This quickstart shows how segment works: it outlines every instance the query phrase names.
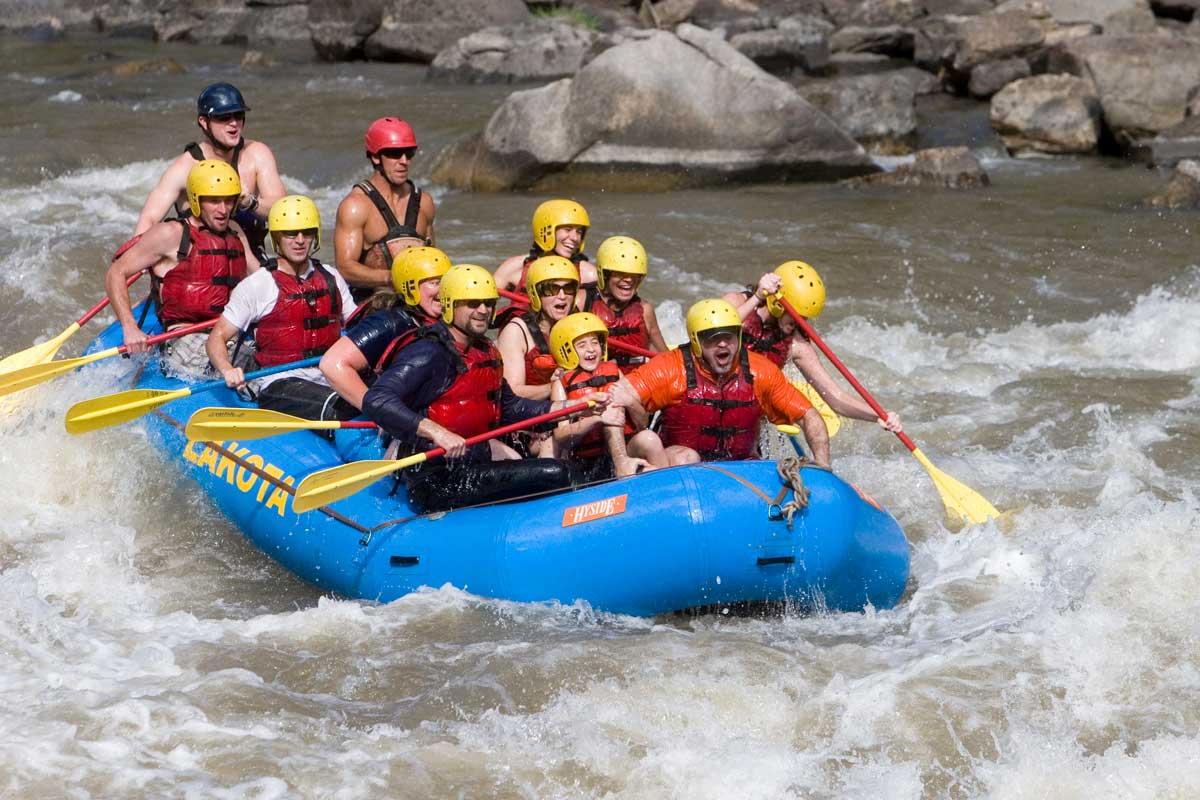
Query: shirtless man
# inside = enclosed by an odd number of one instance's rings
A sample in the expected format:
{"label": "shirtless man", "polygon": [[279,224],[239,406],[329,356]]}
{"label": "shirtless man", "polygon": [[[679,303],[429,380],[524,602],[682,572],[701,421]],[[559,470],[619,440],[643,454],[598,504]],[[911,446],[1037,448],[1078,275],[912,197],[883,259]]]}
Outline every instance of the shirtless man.
{"label": "shirtless man", "polygon": [[273,153],[266,145],[243,137],[247,107],[239,90],[229,83],[215,83],[204,89],[197,100],[197,124],[207,139],[200,143],[190,143],[170,165],[148,197],[140,213],[134,234],[142,234],[174,211],[181,217],[190,213],[186,193],[186,184],[191,168],[201,160],[214,159],[228,163],[238,172],[242,189],[234,219],[247,234],[257,258],[264,259],[265,221],[272,204],[285,194]]}
{"label": "shirtless man", "polygon": [[334,238],[336,267],[355,292],[355,299],[360,302],[376,290],[391,287],[391,266],[395,256],[406,247],[434,245],[434,220],[436,209],[433,198],[416,187],[409,178],[409,168],[418,148],[412,126],[397,117],[384,117],[372,123],[365,134],[365,151],[375,171],[369,179],[359,182],[341,202],[337,211]]}
{"label": "shirtless man", "polygon": [[[150,264],[156,293],[158,316],[165,330],[215,318],[222,313],[236,283],[259,268],[259,262],[246,246],[245,235],[231,217],[242,192],[239,177],[229,164],[214,159],[195,163],[185,183],[191,214],[185,218],[158,222],[134,240],[110,266],[105,279],[106,290],[131,355],[148,351],[147,338],[132,314],[127,278]],[[209,358],[205,348],[208,333],[196,333],[170,341],[164,347],[164,364],[173,372],[197,376],[209,370]]]}

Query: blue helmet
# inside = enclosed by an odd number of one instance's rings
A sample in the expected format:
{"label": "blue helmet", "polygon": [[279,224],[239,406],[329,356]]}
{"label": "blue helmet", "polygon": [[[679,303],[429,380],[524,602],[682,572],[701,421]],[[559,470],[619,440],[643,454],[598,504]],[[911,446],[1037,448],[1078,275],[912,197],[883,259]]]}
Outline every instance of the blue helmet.
{"label": "blue helmet", "polygon": [[246,112],[250,110],[246,105],[242,95],[238,89],[229,83],[215,83],[205,88],[200,94],[197,101],[198,116],[208,116]]}

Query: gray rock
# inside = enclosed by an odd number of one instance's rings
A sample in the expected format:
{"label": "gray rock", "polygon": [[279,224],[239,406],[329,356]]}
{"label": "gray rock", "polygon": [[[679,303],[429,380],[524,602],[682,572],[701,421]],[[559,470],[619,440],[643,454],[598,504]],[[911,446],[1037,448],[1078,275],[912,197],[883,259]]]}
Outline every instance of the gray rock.
{"label": "gray rock", "polygon": [[995,4],[990,0],[923,0],[923,7],[927,15],[934,16],[956,15],[961,16],[973,16],[992,12]]}
{"label": "gray rock", "polygon": [[1167,185],[1162,189],[1143,199],[1139,205],[1148,208],[1178,210],[1200,209],[1200,161],[1192,160],[1184,160],[1177,164]]}
{"label": "gray rock", "polygon": [[775,73],[786,72],[798,67],[808,73],[821,72],[828,67],[830,54],[828,41],[824,32],[799,25],[747,32],[732,36],[728,41],[732,46],[764,69]]}
{"label": "gray rock", "polygon": [[599,33],[567,23],[542,20],[533,20],[515,25],[490,27],[467,35],[442,51],[434,58],[429,73],[431,78],[476,82],[550,80],[575,74],[582,66],[586,58],[602,37]]}
{"label": "gray rock", "polygon": [[386,0],[309,0],[308,26],[312,44],[319,57],[327,61],[339,61],[363,57],[365,40],[381,25]]}
{"label": "gray rock", "polygon": [[368,36],[363,44],[363,52],[367,58],[386,61],[412,61],[428,63],[442,50],[468,34],[486,27],[523,22],[529,20],[529,13],[521,0],[441,0],[433,4],[425,0],[390,0],[384,11],[379,27]]}
{"label": "gray rock", "polygon": [[833,53],[830,58],[830,67],[833,73],[833,77],[849,77],[895,71],[901,68],[908,66],[908,62],[888,56],[874,53],[843,53]]}
{"label": "gray rock", "polygon": [[1186,39],[1151,34],[1132,36],[1096,36],[1071,41],[1059,46],[1051,55],[1050,69],[1084,77],[1093,85],[1102,105],[1105,122],[1122,144],[1169,129],[1183,120],[1191,94],[1200,84],[1200,43]]}
{"label": "gray rock", "polygon": [[1155,33],[1158,27],[1156,19],[1148,4],[1143,0],[1139,4],[1127,9],[1121,10],[1108,15],[1102,25],[1103,33],[1113,35],[1123,35],[1145,33]]}
{"label": "gray rock", "polygon": [[1035,152],[1057,154],[1090,152],[1096,148],[1099,136],[1100,104],[1091,85],[1083,79],[1068,75],[1039,75],[1010,83],[992,98],[990,112],[991,125],[1001,136],[1008,150],[1015,154]]}
{"label": "gray rock", "polygon": [[641,4],[645,12],[643,19],[647,24],[662,28],[671,28],[690,19],[697,9],[698,0],[660,0],[650,4],[650,8],[646,8],[645,4]]}
{"label": "gray rock", "polygon": [[874,28],[855,26],[848,26],[834,33],[829,42],[831,49],[835,52],[871,52],[901,58],[912,58],[914,49],[914,33],[912,29],[896,25]]}
{"label": "gray rock", "polygon": [[989,177],[978,160],[967,147],[941,147],[921,150],[916,153],[912,163],[903,165],[892,171],[850,179],[843,183],[854,187],[879,186],[962,189],[982,187],[990,184]]}
{"label": "gray rock", "polygon": [[915,82],[911,76],[889,73],[813,81],[798,87],[799,94],[826,114],[858,141],[874,146],[876,150],[890,152],[905,151],[905,140],[912,136],[916,128],[915,99]]}
{"label": "gray rock", "polygon": [[62,0],[8,0],[0,5],[4,13],[0,15],[0,31],[14,31],[21,32],[28,38],[45,41],[56,39],[65,27],[80,27],[88,24],[92,17],[91,11],[80,7],[79,3]]}
{"label": "gray rock", "polygon": [[971,95],[983,99],[989,98],[1005,86],[1014,81],[1031,76],[1031,69],[1029,63],[1021,57],[976,65],[971,71],[968,90]]}
{"label": "gray rock", "polygon": [[164,6],[167,10],[155,20],[156,38],[162,41],[184,41],[199,44],[231,44],[235,45],[281,43],[288,44],[310,40],[310,34],[307,26],[308,4],[284,3],[262,3],[252,6],[238,0],[234,1],[202,6],[187,4]]}
{"label": "gray rock", "polygon": [[792,87],[760,69],[717,35],[685,23],[673,33],[656,31],[610,48],[583,67],[577,75],[540,88],[512,93],[492,116],[483,132],[447,149],[436,161],[432,179],[451,186],[481,190],[570,186],[664,188],[748,179],[824,179],[875,171],[862,149],[835,123],[803,99]]}
{"label": "gray rock", "polygon": [[1137,160],[1159,166],[1171,166],[1185,159],[1200,159],[1200,116],[1189,116],[1182,122],[1160,133],[1154,137],[1135,141],[1130,148],[1130,155]]}
{"label": "gray rock", "polygon": [[915,67],[907,66],[893,72],[895,78],[907,80],[911,83],[915,95],[920,96],[938,93],[943,90],[942,82],[939,76]]}
{"label": "gray rock", "polygon": [[1099,25],[1103,28],[1107,28],[1109,18],[1115,15],[1126,15],[1144,10],[1147,14],[1152,14],[1147,0],[1040,0],[1047,8],[1054,19],[1060,23],[1072,23],[1087,22]]}
{"label": "gray rock", "polygon": [[883,27],[895,25],[904,25],[926,14],[921,0],[860,0],[849,13],[843,24],[865,27]]}
{"label": "gray rock", "polygon": [[965,74],[978,64],[1025,55],[1035,50],[1043,44],[1045,37],[1044,28],[1026,12],[1012,11],[970,18],[963,22],[959,28],[960,37],[955,48],[953,66],[956,71]]}
{"label": "gray rock", "polygon": [[923,18],[913,23],[914,41],[913,61],[917,66],[927,70],[936,72],[952,63],[956,47],[960,37],[959,28],[970,18],[963,16],[939,16]]}

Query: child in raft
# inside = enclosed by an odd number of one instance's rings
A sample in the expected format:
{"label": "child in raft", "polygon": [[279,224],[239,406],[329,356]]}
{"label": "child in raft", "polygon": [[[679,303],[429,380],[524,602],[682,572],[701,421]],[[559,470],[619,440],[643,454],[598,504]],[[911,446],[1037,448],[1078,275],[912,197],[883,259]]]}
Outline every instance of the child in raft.
{"label": "child in raft", "polygon": [[[570,459],[584,472],[587,482],[631,475],[641,471],[669,465],[661,440],[656,433],[645,428],[646,419],[627,419],[625,408],[611,407],[602,414],[559,424],[554,433],[554,449],[557,457]],[[616,362],[608,359],[607,347],[608,329],[598,316],[589,312],[576,312],[558,321],[551,329],[549,343],[552,354],[562,374],[553,383],[551,398],[557,400],[574,400],[594,391],[603,391],[623,378]]]}

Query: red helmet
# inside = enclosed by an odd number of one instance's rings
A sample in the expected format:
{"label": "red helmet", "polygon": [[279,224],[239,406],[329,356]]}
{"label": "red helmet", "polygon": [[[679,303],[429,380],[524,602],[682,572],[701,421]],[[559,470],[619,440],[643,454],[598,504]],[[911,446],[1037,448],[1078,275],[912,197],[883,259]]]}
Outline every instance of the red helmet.
{"label": "red helmet", "polygon": [[368,128],[365,135],[365,146],[367,154],[374,155],[383,149],[416,147],[417,143],[414,131],[408,123],[396,117],[386,117],[375,120]]}

